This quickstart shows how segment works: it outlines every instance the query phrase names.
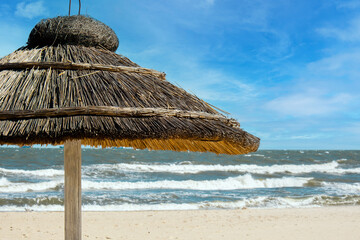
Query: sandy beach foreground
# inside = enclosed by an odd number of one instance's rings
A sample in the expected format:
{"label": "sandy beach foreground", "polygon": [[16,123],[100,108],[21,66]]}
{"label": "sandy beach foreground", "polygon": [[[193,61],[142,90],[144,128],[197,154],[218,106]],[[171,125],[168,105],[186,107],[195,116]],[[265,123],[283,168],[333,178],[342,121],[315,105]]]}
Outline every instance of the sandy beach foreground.
{"label": "sandy beach foreground", "polygon": [[[224,210],[173,211],[116,212],[83,212],[83,239],[127,239],[132,240],[157,239],[232,239],[318,239],[335,240],[360,239],[360,207],[327,207],[323,208],[287,209],[258,209]],[[0,240],[28,239],[64,239],[63,212],[0,212]]]}

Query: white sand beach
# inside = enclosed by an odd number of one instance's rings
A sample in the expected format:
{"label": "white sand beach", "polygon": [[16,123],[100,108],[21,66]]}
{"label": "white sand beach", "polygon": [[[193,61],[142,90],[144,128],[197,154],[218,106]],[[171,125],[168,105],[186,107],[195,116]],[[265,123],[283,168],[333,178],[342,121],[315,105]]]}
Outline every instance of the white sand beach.
{"label": "white sand beach", "polygon": [[[360,207],[356,206],[346,207],[300,208],[294,209],[257,209],[223,210],[172,211],[111,212],[83,212],[83,228],[82,233],[83,239],[122,239],[135,240],[152,239],[156,240],[169,239],[207,239],[211,240],[228,239],[268,239],[287,239],[346,240],[360,240]],[[27,239],[37,239],[59,240],[64,238],[64,217],[63,212],[0,212],[0,240]]]}

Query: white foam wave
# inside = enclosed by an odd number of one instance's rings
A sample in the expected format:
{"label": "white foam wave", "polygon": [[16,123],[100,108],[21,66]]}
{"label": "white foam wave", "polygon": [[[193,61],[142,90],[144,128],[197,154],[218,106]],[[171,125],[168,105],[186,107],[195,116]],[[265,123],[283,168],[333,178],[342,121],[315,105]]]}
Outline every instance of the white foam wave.
{"label": "white foam wave", "polygon": [[[82,205],[82,211],[153,211],[176,210],[196,210],[200,209],[199,204],[193,203],[195,204],[180,204],[165,203],[161,204],[123,204],[115,205],[117,204],[109,205]],[[34,211],[38,212],[51,211],[64,211],[64,207],[60,205],[36,205],[32,206],[0,206],[0,212],[17,211]]]}
{"label": "white foam wave", "polygon": [[0,187],[9,185],[10,183],[5,177],[1,177],[3,178],[0,178]]}
{"label": "white foam wave", "polygon": [[294,187],[301,187],[313,178],[299,178],[289,177],[277,178],[259,179],[255,179],[249,174],[236,177],[232,177],[224,179],[197,181],[190,180],[180,181],[166,180],[162,181],[144,182],[96,182],[84,180],[82,184],[83,189],[91,190],[94,189],[118,190],[133,189],[177,189],[200,190],[228,190],[241,189],[264,188],[271,188]]}
{"label": "white foam wave", "polygon": [[38,212],[51,211],[59,211],[63,212],[64,211],[64,207],[60,205],[35,205],[31,206],[31,207],[26,205],[24,206],[5,205],[1,206],[0,207],[0,212],[17,212],[34,211]]}
{"label": "white foam wave", "polygon": [[[255,179],[249,174],[236,177],[232,177],[224,179],[197,181],[191,180],[179,181],[169,180],[146,182],[142,181],[136,182],[97,182],[86,180],[82,180],[82,188],[85,190],[118,190],[141,189],[177,189],[200,190],[228,190],[241,189],[264,188],[300,187],[307,183],[312,178],[301,178],[287,177],[279,178]],[[40,191],[44,191],[56,188],[63,184],[63,180],[57,180],[34,183],[16,183],[8,181],[5,177],[0,180],[0,192],[19,192]]]}
{"label": "white foam wave", "polygon": [[253,153],[251,154],[246,154],[243,156],[250,156],[248,157],[255,156],[263,157],[266,155],[261,154]]}
{"label": "white foam wave", "polygon": [[5,174],[23,175],[30,176],[28,175],[43,177],[49,177],[60,176],[64,175],[64,171],[63,170],[53,169],[49,169],[31,170],[13,169],[0,168],[0,173]]}
{"label": "white foam wave", "polygon": [[321,184],[323,185],[322,186],[328,190],[328,191],[333,193],[345,195],[348,194],[360,194],[360,183],[331,183],[325,182]]}
{"label": "white foam wave", "polygon": [[0,192],[7,192],[5,193],[14,192],[20,192],[39,191],[44,191],[55,188],[64,183],[62,182],[64,181],[60,180],[50,181],[34,183],[17,183],[11,182],[6,179],[2,183],[0,179]]}
{"label": "white foam wave", "polygon": [[[360,168],[351,168],[349,169],[339,168],[339,164],[336,160],[331,162],[322,164],[280,165],[263,166],[252,164],[228,165],[222,165],[218,164],[212,165],[173,164],[129,164],[125,163],[115,164],[97,164],[82,167],[84,175],[95,172],[97,175],[101,175],[104,171],[137,172],[163,172],[179,174],[195,174],[203,172],[235,172],[257,174],[267,174],[282,173],[299,174],[315,172],[319,172],[331,174],[337,174],[360,173]],[[50,177],[64,176],[64,171],[57,169],[51,169],[29,170],[0,168],[0,174],[7,175],[19,175],[52,178]]]}
{"label": "white foam wave", "polygon": [[214,165],[202,165],[180,164],[127,164],[123,163],[110,165],[111,164],[93,165],[84,167],[84,174],[88,171],[92,171],[95,169],[98,171],[105,171],[109,170],[112,171],[116,170],[120,171],[141,172],[164,172],[180,174],[196,174],[202,172],[216,171],[229,172],[239,172],[257,174],[264,174],[285,173],[298,174],[316,172],[320,172],[332,174],[360,173],[360,168],[348,169],[339,168],[339,163],[335,161],[327,163],[320,164],[282,165],[263,166],[252,164],[230,165],[222,165],[218,164]]}
{"label": "white foam wave", "polygon": [[[174,189],[197,190],[226,190],[245,189],[268,188],[300,187],[304,187],[313,178],[293,177],[272,178],[260,179],[253,178],[251,174],[245,174],[245,175],[223,179],[198,181],[191,180],[177,181],[172,180],[154,181],[122,182],[98,182],[86,180],[82,180],[82,190],[127,190],[150,189]],[[6,193],[13,192],[23,192],[36,191],[36,192],[49,190],[63,186],[63,179],[33,183],[25,183],[11,182],[3,176],[0,180],[0,192]],[[343,195],[360,194],[360,183],[343,183],[321,182],[321,186],[329,193]]]}
{"label": "white foam wave", "polygon": [[[119,190],[142,189],[177,189],[200,190],[228,190],[241,189],[264,188],[300,187],[301,187],[313,178],[301,178],[287,177],[279,178],[255,179],[249,174],[236,177],[232,177],[223,179],[199,181],[189,180],[179,181],[169,180],[146,182],[142,181],[136,182],[97,182],[86,180],[82,180],[82,189],[87,190]],[[0,192],[19,192],[40,191],[44,191],[56,188],[63,184],[63,180],[57,180],[34,183],[16,183],[8,181],[6,178],[2,178],[0,182]]]}
{"label": "white foam wave", "polygon": [[200,208],[207,209],[231,209],[252,208],[288,208],[311,207],[316,207],[313,203],[313,197],[306,198],[300,199],[292,198],[276,197],[263,196],[235,201],[231,201],[227,202],[219,201],[201,203]]}
{"label": "white foam wave", "polygon": [[[334,197],[323,195],[316,195],[302,198],[276,197],[264,196],[233,201],[217,201],[209,202],[187,203],[171,203],[149,204],[116,204],[102,205],[90,204],[81,206],[83,211],[152,211],[175,210],[188,210],[211,209],[231,209],[254,208],[301,208],[317,207],[333,205],[353,205],[359,203],[360,196],[354,196],[353,198],[343,197]],[[3,206],[0,206],[0,211],[64,211],[64,207],[61,205],[48,205],[18,206],[7,205]]]}

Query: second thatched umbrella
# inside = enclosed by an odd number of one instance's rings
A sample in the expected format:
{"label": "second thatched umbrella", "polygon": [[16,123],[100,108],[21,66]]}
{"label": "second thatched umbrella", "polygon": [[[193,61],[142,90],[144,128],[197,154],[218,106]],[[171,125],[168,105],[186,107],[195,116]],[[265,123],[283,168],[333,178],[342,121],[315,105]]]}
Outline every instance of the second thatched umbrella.
{"label": "second thatched umbrella", "polygon": [[240,129],[238,122],[222,115],[207,103],[166,81],[165,74],[154,70],[142,68],[127,58],[114,53],[118,46],[118,39],[109,27],[91,18],[82,16],[70,16],[44,20],[37,24],[31,32],[27,45],[0,60],[0,144],[30,145],[35,144],[65,144],[65,191],[66,239],[81,239],[80,211],[81,207],[80,172],[81,161],[80,144],[106,147],[121,146],[155,150],[194,151],[230,154],[242,154],[258,150],[260,139]]}

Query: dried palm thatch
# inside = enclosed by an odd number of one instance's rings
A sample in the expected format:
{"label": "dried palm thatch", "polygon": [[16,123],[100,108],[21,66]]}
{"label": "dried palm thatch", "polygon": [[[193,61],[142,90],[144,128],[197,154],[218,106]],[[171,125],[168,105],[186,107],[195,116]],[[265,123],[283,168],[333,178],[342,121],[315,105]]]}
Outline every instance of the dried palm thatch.
{"label": "dried palm thatch", "polygon": [[118,47],[119,42],[117,37],[113,30],[101,22],[89,17],[78,15],[79,16],[58,17],[50,19],[46,19],[39,22],[32,30],[29,36],[28,43],[27,42],[28,47],[39,47],[62,44],[71,45],[79,45],[105,48],[111,51],[115,51]]}
{"label": "dried palm thatch", "polygon": [[34,27],[30,35],[28,45],[0,59],[0,144],[30,145],[35,144],[61,144],[70,139],[81,139],[82,144],[107,147],[114,146],[124,146],[142,149],[146,148],[154,150],[195,151],[235,154],[240,154],[256,151],[259,145],[258,138],[240,129],[239,123],[222,115],[202,100],[165,80],[165,74],[154,70],[142,68],[127,58],[114,53],[118,44],[118,40],[111,29],[93,19],[82,16],[71,16],[44,20]]}

